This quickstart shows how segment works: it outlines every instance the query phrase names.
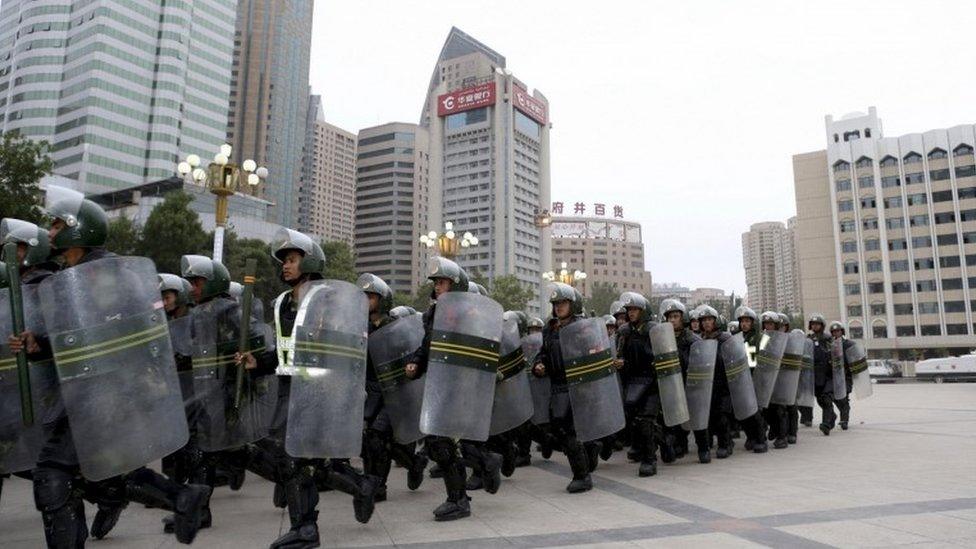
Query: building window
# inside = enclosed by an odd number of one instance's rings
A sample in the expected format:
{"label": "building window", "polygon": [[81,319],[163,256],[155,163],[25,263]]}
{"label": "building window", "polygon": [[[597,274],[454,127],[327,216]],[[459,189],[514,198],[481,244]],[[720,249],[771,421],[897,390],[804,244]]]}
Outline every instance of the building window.
{"label": "building window", "polygon": [[850,169],[850,165],[847,161],[839,160],[833,164],[833,170],[835,173],[845,171]]}
{"label": "building window", "polygon": [[859,284],[845,284],[845,295],[849,296],[858,295],[860,294],[860,288]]}
{"label": "building window", "polygon": [[919,314],[938,314],[939,310],[939,302],[920,302],[918,305]]}
{"label": "building window", "polygon": [[525,115],[520,110],[514,110],[515,128],[522,133],[538,141],[540,137],[540,125],[534,120]]}
{"label": "building window", "polygon": [[852,220],[840,221],[840,230],[842,233],[853,232],[855,231],[855,222]]}
{"label": "building window", "polygon": [[953,149],[953,156],[957,157],[967,155],[973,155],[973,147],[966,144],[961,144]]}
{"label": "building window", "polygon": [[966,165],[955,167],[955,174],[956,178],[970,177],[976,174],[976,165]]}
{"label": "building window", "polygon": [[884,282],[869,282],[868,285],[868,290],[870,294],[884,294]]}
{"label": "building window", "polygon": [[899,250],[907,250],[907,241],[904,239],[889,239],[888,244],[888,248],[890,251]]}
{"label": "building window", "polygon": [[928,160],[935,160],[944,159],[948,157],[946,151],[940,148],[935,148],[928,153]]}
{"label": "building window", "polygon": [[916,172],[912,173],[905,173],[905,185],[924,183],[924,172]]}
{"label": "building window", "polygon": [[956,233],[949,233],[947,234],[941,234],[937,235],[937,245],[958,245],[958,237]]}
{"label": "building window", "polygon": [[844,132],[843,137],[845,142],[856,140],[860,139],[860,130],[852,130],[854,131]]}
{"label": "building window", "polygon": [[[923,270],[929,270],[935,268],[935,262],[933,258],[922,258],[914,260],[914,267],[916,271]],[[929,242],[929,246],[931,245]]]}
{"label": "building window", "polygon": [[927,196],[923,193],[918,193],[914,194],[907,195],[909,206],[922,205],[927,204]]}
{"label": "building window", "polygon": [[879,339],[886,338],[887,334],[886,326],[882,324],[877,324],[872,327],[873,337]]}
{"label": "building window", "polygon": [[940,325],[921,325],[921,336],[937,336],[941,335]]}
{"label": "building window", "polygon": [[849,200],[843,200],[838,202],[838,212],[846,212],[853,211],[853,201]]}
{"label": "building window", "polygon": [[903,160],[904,164],[918,163],[922,161],[922,158],[920,154],[916,152],[911,152],[904,156]]}
{"label": "building window", "polygon": [[[954,268],[960,266],[960,259],[958,255],[950,255],[948,256],[944,256],[939,258],[940,267],[945,268]],[[961,279],[959,283],[961,289]]]}
{"label": "building window", "polygon": [[934,170],[930,170],[930,179],[933,181],[939,181],[946,180],[950,179],[950,174],[949,169],[936,169]]}
{"label": "building window", "polygon": [[886,219],[886,226],[888,230],[902,228],[904,227],[904,218],[900,217],[891,217]]}
{"label": "building window", "polygon": [[851,188],[851,181],[848,179],[840,179],[835,182],[836,191],[839,192],[849,191]]}
{"label": "building window", "polygon": [[863,176],[858,178],[858,182],[859,188],[870,188],[874,186],[874,180],[873,176]]}
{"label": "building window", "polygon": [[911,293],[911,284],[908,282],[893,282],[891,286],[892,288],[892,293],[896,294],[905,293]]}
{"label": "building window", "polygon": [[845,262],[843,268],[844,274],[857,274],[859,271],[858,263],[852,261],[850,262]]}
{"label": "building window", "polygon": [[965,302],[960,300],[954,301],[944,301],[944,311],[947,313],[965,313]]}
{"label": "building window", "polygon": [[881,179],[883,189],[884,188],[900,187],[900,178],[897,176],[883,176]]}
{"label": "building window", "polygon": [[946,324],[946,335],[967,335],[967,324]]}
{"label": "building window", "polygon": [[887,155],[882,158],[879,164],[882,168],[888,167],[892,167],[897,166],[897,160],[894,156]]}
{"label": "building window", "polygon": [[850,326],[850,337],[854,339],[863,339],[863,328],[860,326]]}
{"label": "building window", "polygon": [[865,197],[861,199],[860,204],[862,209],[871,209],[876,208],[876,202],[875,197]]}
{"label": "building window", "polygon": [[942,291],[955,290],[962,290],[963,286],[962,278],[946,278],[942,280]]}
{"label": "building window", "polygon": [[914,227],[929,226],[929,218],[927,214],[917,215],[910,216],[910,226]]}
{"label": "building window", "polygon": [[864,241],[864,251],[875,251],[880,250],[880,240],[876,239],[869,239]]}
{"label": "building window", "polygon": [[877,218],[869,218],[863,220],[862,225],[865,230],[874,230],[878,229],[878,222]]}
{"label": "building window", "polygon": [[487,106],[482,108],[474,109],[464,112],[450,115],[446,118],[445,125],[448,130],[453,130],[465,127],[465,126],[487,121]]}
{"label": "building window", "polygon": [[890,263],[890,270],[893,272],[903,272],[909,270],[909,264],[908,260],[891,260]]}
{"label": "building window", "polygon": [[936,224],[955,223],[955,216],[954,212],[941,212],[935,214],[935,220]]}
{"label": "building window", "polygon": [[883,303],[875,303],[871,305],[871,316],[881,316],[886,314],[886,305]]}
{"label": "building window", "polygon": [[972,187],[957,188],[958,199],[961,200],[976,198],[976,186]]}
{"label": "building window", "polygon": [[936,291],[937,287],[935,280],[922,280],[916,282],[916,292],[923,292]]}
{"label": "building window", "polygon": [[908,315],[913,314],[913,305],[910,303],[905,303],[901,304],[894,304],[894,315]]}
{"label": "building window", "polygon": [[879,272],[883,271],[883,262],[880,260],[871,260],[866,263],[867,268],[867,272]]}
{"label": "building window", "polygon": [[910,325],[906,326],[896,326],[896,335],[900,337],[914,337],[916,333],[914,325]]}
{"label": "building window", "polygon": [[857,251],[857,241],[846,241],[842,243],[842,253],[853,253]]}
{"label": "building window", "polygon": [[952,201],[953,199],[952,192],[947,190],[943,191],[932,192],[932,201],[936,203],[941,202]]}
{"label": "building window", "polygon": [[862,156],[856,161],[855,166],[859,168],[871,167],[873,163],[872,159],[866,156]]}
{"label": "building window", "polygon": [[862,306],[858,305],[848,305],[848,316],[854,317],[858,317],[862,315]]}
{"label": "building window", "polygon": [[901,197],[896,196],[894,197],[889,197],[884,199],[885,208],[900,208],[902,205],[902,201]]}

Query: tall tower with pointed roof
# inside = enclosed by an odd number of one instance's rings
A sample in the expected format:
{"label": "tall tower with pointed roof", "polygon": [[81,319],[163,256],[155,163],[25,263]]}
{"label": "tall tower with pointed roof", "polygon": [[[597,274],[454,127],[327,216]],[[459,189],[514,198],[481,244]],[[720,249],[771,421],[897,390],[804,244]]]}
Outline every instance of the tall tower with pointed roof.
{"label": "tall tower with pointed roof", "polygon": [[[551,269],[551,245],[548,230],[535,226],[535,215],[550,204],[549,133],[551,128],[548,99],[538,90],[532,91],[507,68],[505,57],[457,28],[452,28],[435,64],[419,123],[430,131],[430,196],[428,217],[432,229],[439,230],[445,222],[452,221],[460,231],[471,231],[481,242],[459,256],[460,264],[472,274],[481,274],[491,279],[514,274],[520,283],[541,298],[541,274]],[[541,313],[540,300],[529,303],[529,311]]]}

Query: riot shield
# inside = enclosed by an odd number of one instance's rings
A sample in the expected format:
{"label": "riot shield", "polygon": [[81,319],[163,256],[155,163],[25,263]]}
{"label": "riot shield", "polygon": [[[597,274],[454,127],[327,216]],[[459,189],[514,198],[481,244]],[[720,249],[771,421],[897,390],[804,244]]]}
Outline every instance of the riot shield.
{"label": "riot shield", "polygon": [[867,366],[866,352],[864,348],[860,343],[852,341],[845,353],[845,357],[852,375],[853,390],[857,399],[860,400],[870,397],[873,393],[873,388]]}
{"label": "riot shield", "polygon": [[285,448],[290,456],[303,458],[349,458],[361,455],[365,398],[366,362],[366,339],[369,310],[367,297],[358,286],[344,281],[326,280],[310,289],[303,299],[296,318],[294,332],[295,343],[294,364],[296,371],[291,377],[291,382]]}
{"label": "riot shield", "polygon": [[503,319],[500,353],[497,377],[498,381],[495,388],[489,434],[494,435],[506,432],[526,422],[534,414],[534,407],[525,357],[516,319]]}
{"label": "riot shield", "polygon": [[690,419],[688,405],[685,394],[680,361],[673,326],[669,323],[660,323],[650,329],[650,341],[654,356],[654,366],[658,384],[665,426],[672,426],[682,424]]}
{"label": "riot shield", "polygon": [[787,344],[781,360],[779,373],[778,373],[771,398],[771,403],[787,406],[791,406],[795,404],[800,373],[802,368],[803,354],[806,338],[804,332],[798,328],[787,334]]}
{"label": "riot shield", "polygon": [[690,350],[685,390],[687,398],[691,430],[703,430],[708,428],[715,362],[718,350],[718,340],[699,340],[692,343]]}
{"label": "riot shield", "polygon": [[754,415],[758,410],[758,405],[756,399],[756,393],[750,373],[748,357],[742,332],[723,342],[720,348],[727,378],[734,414],[737,420],[743,420]]}
{"label": "riot shield", "polygon": [[814,352],[814,345],[812,340],[806,338],[804,345],[802,364],[798,382],[797,391],[796,402],[798,406],[812,407],[816,404],[815,389],[815,380],[813,356]]}
{"label": "riot shield", "polygon": [[776,381],[788,339],[788,333],[772,330],[766,330],[761,334],[757,352],[756,368],[753,374],[753,381],[756,393],[757,403],[760,408],[766,408],[769,403]]}
{"label": "riot shield", "polygon": [[[223,298],[217,298],[191,309],[192,348],[192,397],[187,406],[188,413],[194,418],[198,442],[202,451],[213,452],[240,447],[266,437],[276,401],[277,379],[274,375],[254,376],[245,371],[245,396],[236,410],[234,406],[238,368],[233,359],[239,348],[241,309],[235,300]],[[252,317],[250,331],[250,348],[252,355],[267,351],[267,341],[258,321]]]}
{"label": "riot shield", "polygon": [[843,339],[834,339],[831,348],[832,385],[833,391],[833,396],[835,400],[842,400],[847,397],[847,389],[845,373]]}
{"label": "riot shield", "polygon": [[[534,409],[533,414],[530,420],[535,425],[545,424],[549,422],[549,407],[551,399],[551,380],[547,377],[539,377],[529,374],[529,383]],[[542,346],[542,333],[535,333],[523,337],[522,342],[523,353],[526,359],[526,363],[530,370],[535,364],[535,360]]]}
{"label": "riot shield", "polygon": [[[7,337],[13,333],[8,289],[1,289],[0,294],[0,475],[29,470],[35,466],[43,442],[42,425],[50,415],[58,396],[57,376],[52,361],[29,362],[31,390],[35,421],[31,427],[25,427],[22,420],[16,361],[7,344]],[[24,308],[25,328],[40,337],[45,334],[36,285],[23,285],[22,290]]]}
{"label": "riot shield", "polygon": [[86,479],[96,481],[132,471],[179,449],[188,441],[188,432],[167,324],[158,289],[158,279],[153,261],[138,257],[107,257],[72,267],[45,279],[39,287],[43,315],[55,361],[62,399],[68,416],[81,470]]}
{"label": "riot shield", "polygon": [[498,365],[502,323],[502,307],[490,298],[467,292],[450,292],[438,297],[434,317],[424,395],[419,428],[424,434],[484,442],[488,438]]}
{"label": "riot shield", "polygon": [[405,376],[405,365],[410,356],[423,344],[424,328],[422,314],[411,314],[386,325],[373,332],[368,339],[368,352],[381,387],[385,406],[392,425],[394,437],[398,443],[407,444],[417,441],[423,436],[419,429],[419,421],[425,383],[425,378],[411,380]]}
{"label": "riot shield", "polygon": [[620,431],[626,423],[618,378],[614,369],[609,339],[602,318],[588,318],[577,320],[561,328],[559,338],[561,352],[564,363],[569,395],[577,437],[582,442],[596,440]]}
{"label": "riot shield", "polygon": [[189,422],[191,417],[190,408],[194,401],[192,360],[193,354],[193,317],[188,314],[178,318],[169,320],[168,325],[171,343],[173,349],[181,391]]}

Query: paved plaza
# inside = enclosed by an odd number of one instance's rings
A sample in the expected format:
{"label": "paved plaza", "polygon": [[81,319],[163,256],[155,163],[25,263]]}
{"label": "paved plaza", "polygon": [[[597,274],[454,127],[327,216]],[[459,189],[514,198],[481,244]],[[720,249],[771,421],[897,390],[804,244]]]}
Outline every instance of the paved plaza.
{"label": "paved plaza", "polygon": [[[534,455],[532,467],[518,469],[495,496],[474,492],[471,518],[451,523],[435,523],[430,512],[444,497],[442,481],[428,479],[418,492],[407,491],[403,469],[395,469],[390,480],[389,501],[379,504],[370,524],[355,523],[350,497],[323,492],[319,520],[323,547],[409,546],[414,547],[722,547],[976,547],[976,384],[925,384],[876,385],[873,398],[853,403],[851,430],[823,437],[816,428],[801,428],[799,443],[787,450],[771,450],[765,455],[748,454],[739,444],[733,457],[703,465],[688,457],[673,465],[659,464],[659,475],[644,480],[636,477],[636,466],[619,454],[595,471],[593,492],[574,496],[565,492],[570,470],[560,454],[548,462]],[[218,489],[213,499],[214,528],[201,531],[194,545],[210,548],[265,547],[289,525],[285,512],[272,507],[272,485],[250,474],[241,492]],[[7,481],[0,504],[0,546],[6,549],[43,547],[41,520],[32,503],[30,484],[18,478]],[[178,546],[173,537],[161,533],[161,512],[131,504],[108,539],[89,542],[95,548],[149,548]],[[89,522],[95,509],[88,507]]]}

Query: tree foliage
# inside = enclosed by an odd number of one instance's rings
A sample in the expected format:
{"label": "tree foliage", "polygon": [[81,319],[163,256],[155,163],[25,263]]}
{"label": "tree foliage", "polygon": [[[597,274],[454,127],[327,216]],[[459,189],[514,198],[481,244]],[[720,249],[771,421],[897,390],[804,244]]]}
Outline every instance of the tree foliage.
{"label": "tree foliage", "polygon": [[43,193],[38,185],[42,177],[51,173],[53,162],[47,154],[48,146],[47,141],[35,142],[20,136],[18,131],[4,132],[0,138],[0,218],[10,217],[38,223],[42,220],[42,205]]}
{"label": "tree foliage", "polygon": [[148,217],[142,229],[140,253],[152,259],[156,264],[158,272],[180,274],[180,258],[186,254],[200,254],[210,256],[212,251],[211,240],[203,229],[196,213],[188,207],[193,197],[182,191],[175,191],[167,194],[163,202],[155,207]]}
{"label": "tree foliage", "polygon": [[326,257],[326,263],[325,278],[330,279],[342,280],[353,283],[357,280],[358,276],[356,271],[354,254],[349,245],[343,242],[334,241],[332,242],[322,242],[321,245]]}
{"label": "tree foliage", "polygon": [[270,319],[272,301],[287,287],[279,280],[279,265],[272,259],[270,245],[258,239],[239,238],[233,231],[225,231],[223,263],[229,270],[232,280],[238,282],[243,282],[245,264],[247,259],[254,258],[257,262],[256,280],[254,286],[254,296],[263,302],[266,320]]}
{"label": "tree foliage", "polygon": [[503,310],[507,310],[524,311],[529,301],[536,296],[532,290],[526,288],[520,283],[515,275],[505,275],[494,279],[490,291],[490,297],[502,305]]}
{"label": "tree foliage", "polygon": [[587,301],[586,308],[593,311],[598,316],[609,314],[611,304],[619,298],[621,292],[613,284],[604,282],[597,282],[592,285],[591,296]]}
{"label": "tree foliage", "polygon": [[122,216],[111,220],[108,226],[108,231],[105,248],[119,255],[139,255],[141,252],[141,238],[139,228],[131,220],[124,216]]}

